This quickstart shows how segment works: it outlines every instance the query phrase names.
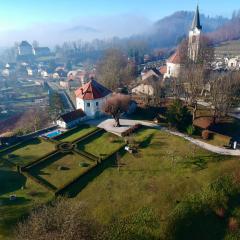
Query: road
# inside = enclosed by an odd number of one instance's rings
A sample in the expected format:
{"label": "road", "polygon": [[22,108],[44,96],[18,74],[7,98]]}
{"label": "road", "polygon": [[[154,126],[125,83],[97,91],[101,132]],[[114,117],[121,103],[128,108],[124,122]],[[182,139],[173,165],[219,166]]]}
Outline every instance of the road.
{"label": "road", "polygon": [[47,84],[49,88],[50,91],[57,92],[60,96],[63,102],[64,108],[66,112],[68,112],[76,110],[75,106],[72,102],[71,99],[67,93],[65,89],[61,88],[57,83],[52,82],[48,82]]}

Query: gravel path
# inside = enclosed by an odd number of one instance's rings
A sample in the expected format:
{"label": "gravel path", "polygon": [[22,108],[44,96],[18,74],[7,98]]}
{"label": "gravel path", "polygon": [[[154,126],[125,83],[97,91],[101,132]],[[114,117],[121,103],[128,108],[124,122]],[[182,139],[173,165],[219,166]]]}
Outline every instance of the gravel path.
{"label": "gravel path", "polygon": [[187,135],[182,133],[169,130],[167,128],[163,128],[156,124],[150,122],[137,120],[121,119],[120,120],[121,127],[114,127],[115,120],[111,119],[107,119],[105,120],[89,121],[90,124],[95,125],[106,130],[106,131],[111,132],[121,137],[121,133],[125,131],[132,126],[136,124],[141,124],[145,126],[160,129],[173,135],[181,137],[202,148],[217,154],[224,155],[236,156],[240,156],[240,150],[233,150],[215,146],[193,138],[188,136]]}
{"label": "gravel path", "polygon": [[167,132],[176,136],[182,137],[183,138],[200,147],[209,151],[219,154],[223,155],[240,156],[240,150],[237,150],[227,149],[215,146],[204,142],[190,137],[184,134],[177,132],[169,130],[164,128],[163,130],[166,132]]}

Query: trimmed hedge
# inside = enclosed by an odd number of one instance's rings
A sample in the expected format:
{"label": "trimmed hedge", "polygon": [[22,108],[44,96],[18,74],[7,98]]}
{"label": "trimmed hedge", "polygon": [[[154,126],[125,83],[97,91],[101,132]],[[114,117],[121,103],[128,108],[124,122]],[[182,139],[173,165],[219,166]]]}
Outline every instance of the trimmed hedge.
{"label": "trimmed hedge", "polygon": [[78,176],[72,179],[72,180],[65,184],[56,191],[55,192],[55,196],[62,195],[64,191],[68,188],[73,184],[79,180],[82,176],[86,174],[93,169],[99,164],[97,163],[95,163],[95,164],[88,168],[82,173]]}
{"label": "trimmed hedge", "polygon": [[54,155],[59,153],[59,149],[58,151],[57,149],[53,151],[44,155],[36,160],[22,167],[21,166],[21,171],[25,171],[28,170],[33,167],[47,160]]}
{"label": "trimmed hedge", "polygon": [[55,192],[55,196],[62,195],[66,189],[70,187],[75,183],[80,180],[80,178],[84,176],[84,175],[88,173],[98,166],[103,161],[105,161],[109,159],[119,152],[121,150],[127,145],[125,144],[107,156],[103,158],[98,161],[92,166],[86,169],[82,174],[77,177],[76,177],[71,181],[69,183],[65,184]]}
{"label": "trimmed hedge", "polygon": [[128,136],[134,133],[141,128],[142,128],[142,124],[135,124],[135,125],[125,131],[121,133],[121,136],[124,137]]}
{"label": "trimmed hedge", "polygon": [[92,154],[84,151],[83,150],[79,150],[76,148],[73,150],[80,155],[92,161],[98,161],[99,159],[99,158]]}
{"label": "trimmed hedge", "polygon": [[89,137],[95,136],[93,135],[106,131],[103,129],[99,128],[91,132],[86,134],[80,138],[72,142],[73,143],[78,143],[85,140]]}
{"label": "trimmed hedge", "polygon": [[25,172],[21,172],[25,177],[29,178],[46,189],[47,190],[52,192],[55,193],[56,189],[55,187],[50,187],[50,186],[46,184],[42,181],[40,179],[36,178],[28,172],[27,171]]}

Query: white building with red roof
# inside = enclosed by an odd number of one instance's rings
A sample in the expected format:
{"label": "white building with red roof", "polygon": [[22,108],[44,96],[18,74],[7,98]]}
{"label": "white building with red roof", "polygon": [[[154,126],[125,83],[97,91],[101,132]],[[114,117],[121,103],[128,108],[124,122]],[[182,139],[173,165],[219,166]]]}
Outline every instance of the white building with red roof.
{"label": "white building with red roof", "polygon": [[107,98],[111,96],[112,92],[108,89],[100,84],[96,81],[92,80],[87,83],[75,91],[76,99],[77,109],[82,109],[89,118],[93,118],[98,117],[102,114],[101,109],[103,104],[106,100]]}
{"label": "white building with red roof", "polygon": [[167,60],[167,67],[166,72],[164,76],[164,78],[177,78],[179,76],[180,72],[181,64],[180,51],[177,49],[175,53]]}

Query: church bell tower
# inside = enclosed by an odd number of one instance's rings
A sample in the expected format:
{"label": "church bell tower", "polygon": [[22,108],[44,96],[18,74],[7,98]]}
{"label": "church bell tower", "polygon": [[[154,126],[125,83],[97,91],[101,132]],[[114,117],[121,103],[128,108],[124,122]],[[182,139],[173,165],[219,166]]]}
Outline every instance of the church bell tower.
{"label": "church bell tower", "polygon": [[200,40],[202,29],[202,27],[200,21],[199,7],[197,4],[197,7],[192,24],[191,28],[189,32],[189,38],[188,49],[188,53],[189,59],[193,61],[194,62],[196,62],[198,57],[200,46]]}

